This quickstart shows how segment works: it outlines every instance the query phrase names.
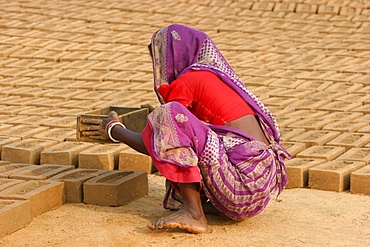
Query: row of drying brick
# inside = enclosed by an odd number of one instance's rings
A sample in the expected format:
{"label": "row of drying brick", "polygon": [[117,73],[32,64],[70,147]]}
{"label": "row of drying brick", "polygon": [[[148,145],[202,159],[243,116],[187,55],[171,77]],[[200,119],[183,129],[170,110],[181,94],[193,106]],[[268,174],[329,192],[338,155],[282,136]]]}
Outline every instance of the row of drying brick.
{"label": "row of drying brick", "polygon": [[151,173],[155,170],[150,157],[139,153],[130,148],[126,145],[122,144],[101,144],[81,142],[63,142],[59,143],[55,141],[42,139],[31,139],[20,140],[16,138],[6,137],[0,137],[1,160],[17,163],[32,164],[36,165],[43,164],[54,164],[70,166],[86,169],[113,170],[134,170]]}
{"label": "row of drying brick", "polygon": [[98,205],[107,206],[119,206],[124,205],[143,196],[147,195],[148,191],[148,180],[146,172],[128,171],[108,171],[89,169],[75,169],[71,166],[51,165],[44,165],[12,164],[4,161],[0,161],[0,238],[4,235],[12,232],[24,226],[30,222],[36,217],[67,202],[77,203],[81,202]]}
{"label": "row of drying brick", "polygon": [[358,194],[370,195],[370,164],[362,161],[337,160],[327,161],[324,159],[308,158],[294,158],[286,162],[286,170],[289,181],[286,188],[309,188],[330,191],[340,192],[350,190],[351,193]]}
{"label": "row of drying brick", "polygon": [[[38,164],[56,164],[72,166],[82,168],[106,170],[129,170],[133,169],[150,173],[154,170],[150,157],[139,153],[135,151],[123,144],[101,144],[81,142],[59,142],[51,140],[33,138],[22,140],[10,137],[0,137],[0,141],[1,159],[15,163]],[[305,158],[309,157],[323,159],[330,161],[338,158],[344,160],[352,160],[370,163],[370,134],[362,133],[344,133],[333,131],[318,130],[307,131],[298,128],[287,131],[282,143],[289,151],[293,157],[298,157]]]}

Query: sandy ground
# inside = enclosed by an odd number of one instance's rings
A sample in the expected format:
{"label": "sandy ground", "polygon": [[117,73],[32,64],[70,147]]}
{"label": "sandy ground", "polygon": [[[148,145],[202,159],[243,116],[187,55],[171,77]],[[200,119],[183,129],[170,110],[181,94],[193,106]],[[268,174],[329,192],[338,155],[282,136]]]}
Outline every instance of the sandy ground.
{"label": "sandy ground", "polygon": [[149,230],[146,226],[153,219],[171,214],[162,208],[161,204],[164,191],[164,178],[157,175],[149,175],[149,195],[124,206],[118,207],[106,207],[82,204],[66,204],[54,210],[48,212],[38,217],[25,227],[0,239],[0,247],[13,246],[123,246],[285,246],[370,246],[370,197],[366,196],[306,189],[295,189],[285,190],[277,201],[273,199],[264,212],[254,218],[241,222],[234,222],[222,217],[214,215],[207,215],[209,228],[206,233],[198,235],[186,233],[180,230],[156,231]]}

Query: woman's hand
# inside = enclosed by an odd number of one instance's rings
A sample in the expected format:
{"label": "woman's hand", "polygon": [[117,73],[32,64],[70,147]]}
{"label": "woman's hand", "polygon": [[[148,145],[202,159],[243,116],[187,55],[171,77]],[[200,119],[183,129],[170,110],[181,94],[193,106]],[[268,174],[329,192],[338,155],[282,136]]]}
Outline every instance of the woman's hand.
{"label": "woman's hand", "polygon": [[102,126],[105,131],[107,130],[109,124],[115,122],[119,122],[119,118],[117,113],[114,111],[112,111],[110,112],[108,117],[102,120]]}
{"label": "woman's hand", "polygon": [[111,140],[108,135],[107,130],[109,123],[118,122],[119,122],[118,114],[116,112],[112,111],[111,110],[108,117],[103,119],[89,118],[82,119],[82,124],[84,124],[80,127],[81,135],[97,141],[109,141]]}

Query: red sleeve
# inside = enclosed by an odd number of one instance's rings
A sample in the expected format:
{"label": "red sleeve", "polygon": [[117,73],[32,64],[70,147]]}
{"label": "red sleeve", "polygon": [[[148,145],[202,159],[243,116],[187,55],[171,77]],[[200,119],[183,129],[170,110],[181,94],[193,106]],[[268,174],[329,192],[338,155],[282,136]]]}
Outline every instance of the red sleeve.
{"label": "red sleeve", "polygon": [[163,85],[158,88],[158,92],[162,97],[165,103],[176,101],[188,108],[191,104],[193,99],[193,95],[186,82],[180,78],[179,78],[175,80],[169,85]]}

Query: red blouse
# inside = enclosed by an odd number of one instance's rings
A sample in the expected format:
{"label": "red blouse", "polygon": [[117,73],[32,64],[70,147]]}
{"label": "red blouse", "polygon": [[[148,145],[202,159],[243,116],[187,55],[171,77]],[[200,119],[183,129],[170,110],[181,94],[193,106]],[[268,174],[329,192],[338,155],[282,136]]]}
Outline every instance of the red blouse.
{"label": "red blouse", "polygon": [[232,89],[221,80],[218,76],[211,72],[207,71],[193,71],[183,74],[169,85],[163,85],[158,88],[158,91],[165,103],[175,101],[180,103],[189,109],[196,117],[205,122],[217,125],[223,125],[227,122],[229,122],[249,114],[255,114],[249,105]]}

